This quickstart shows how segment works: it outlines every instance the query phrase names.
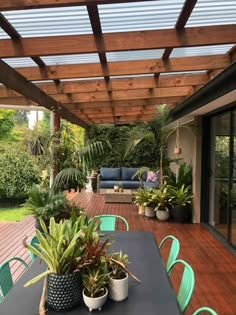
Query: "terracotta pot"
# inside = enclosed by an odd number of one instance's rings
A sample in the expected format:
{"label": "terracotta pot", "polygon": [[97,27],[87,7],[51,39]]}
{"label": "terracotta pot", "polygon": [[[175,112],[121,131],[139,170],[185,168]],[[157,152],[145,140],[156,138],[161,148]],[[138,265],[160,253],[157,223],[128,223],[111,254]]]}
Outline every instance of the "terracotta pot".
{"label": "terracotta pot", "polygon": [[97,309],[100,311],[105,303],[107,299],[108,293],[107,287],[106,289],[105,287],[105,292],[103,296],[95,298],[88,297],[85,293],[85,289],[83,289],[83,299],[85,304],[89,309],[90,312]]}

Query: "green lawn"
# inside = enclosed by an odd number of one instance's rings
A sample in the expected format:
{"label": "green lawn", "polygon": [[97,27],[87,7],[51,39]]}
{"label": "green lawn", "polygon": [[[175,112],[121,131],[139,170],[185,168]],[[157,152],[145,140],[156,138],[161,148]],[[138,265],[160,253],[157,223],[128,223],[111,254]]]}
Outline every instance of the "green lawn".
{"label": "green lawn", "polygon": [[21,221],[24,217],[28,215],[26,208],[17,206],[13,207],[14,206],[9,207],[11,206],[6,207],[0,206],[0,221]]}

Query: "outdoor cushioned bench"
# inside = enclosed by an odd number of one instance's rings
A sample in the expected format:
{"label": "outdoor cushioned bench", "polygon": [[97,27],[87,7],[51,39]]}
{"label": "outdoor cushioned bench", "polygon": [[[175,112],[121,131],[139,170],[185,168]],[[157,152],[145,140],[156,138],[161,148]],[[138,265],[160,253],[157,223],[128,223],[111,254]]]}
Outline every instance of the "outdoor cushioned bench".
{"label": "outdoor cushioned bench", "polygon": [[[139,168],[129,168],[125,167],[111,168],[102,167],[100,170],[100,174],[99,174],[97,183],[98,189],[97,191],[99,192],[99,189],[103,188],[107,189],[108,188],[113,188],[115,184],[116,185],[120,185],[121,186],[125,189],[135,189],[140,188],[141,184],[137,176],[133,178],[132,178]],[[148,175],[144,174],[143,179],[143,181],[146,181],[147,176]]]}

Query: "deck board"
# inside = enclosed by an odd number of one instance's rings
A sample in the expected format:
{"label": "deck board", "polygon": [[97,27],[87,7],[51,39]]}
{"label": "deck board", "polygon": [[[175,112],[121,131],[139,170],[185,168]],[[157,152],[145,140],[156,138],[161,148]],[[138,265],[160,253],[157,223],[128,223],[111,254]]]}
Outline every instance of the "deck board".
{"label": "deck board", "polygon": [[[104,213],[116,214],[124,216],[129,223],[130,230],[147,230],[153,233],[158,243],[167,235],[171,234],[179,239],[181,246],[179,258],[186,260],[193,267],[196,282],[193,296],[185,314],[192,315],[193,311],[201,306],[208,306],[214,308],[219,315],[236,315],[236,258],[202,226],[198,224],[180,224],[169,222],[159,222],[155,219],[150,219],[139,215],[136,207],[131,204],[115,204],[111,203],[105,204],[103,196],[92,193],[80,192],[82,193],[69,193],[69,199],[84,208],[90,217]],[[22,239],[26,236],[31,237],[34,233],[34,219],[29,216],[21,222],[13,223],[0,222],[0,263],[7,258],[16,255],[24,258],[28,264],[30,262],[29,256],[22,243]],[[180,278],[180,273],[177,269],[171,278],[175,288]],[[13,266],[14,279],[18,278],[23,270],[19,269],[19,265],[15,264]],[[161,250],[164,260],[168,256],[169,244]],[[123,223],[119,222],[117,228],[123,230],[125,227]],[[145,254],[145,249],[139,249],[144,251]]]}

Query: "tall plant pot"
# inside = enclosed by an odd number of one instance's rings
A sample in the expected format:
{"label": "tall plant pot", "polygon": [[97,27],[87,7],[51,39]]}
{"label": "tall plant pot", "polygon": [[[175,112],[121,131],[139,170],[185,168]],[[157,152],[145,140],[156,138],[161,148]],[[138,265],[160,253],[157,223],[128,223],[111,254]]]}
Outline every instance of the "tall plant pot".
{"label": "tall plant pot", "polygon": [[75,273],[65,275],[51,274],[47,275],[47,305],[52,309],[56,311],[62,311],[70,309],[76,306],[81,302],[82,288],[81,281],[81,277],[79,272],[73,272]]}
{"label": "tall plant pot", "polygon": [[145,209],[143,205],[139,205],[138,208],[138,214],[143,215],[145,214]]}
{"label": "tall plant pot", "polygon": [[110,276],[109,277],[109,289],[108,287],[109,294],[109,298],[113,300],[114,301],[119,302],[125,300],[128,296],[128,275],[126,272],[126,277],[122,279],[115,279]]}
{"label": "tall plant pot", "polygon": [[173,207],[171,211],[171,214],[174,221],[180,223],[184,223],[191,222],[191,206],[185,206],[179,207],[175,206],[177,207]]}
{"label": "tall plant pot", "polygon": [[155,217],[155,212],[153,207],[147,207],[146,205],[145,210],[145,216],[150,217]]}
{"label": "tall plant pot", "polygon": [[170,215],[169,211],[163,210],[156,210],[156,216],[158,220],[163,221],[167,221],[169,219]]}

